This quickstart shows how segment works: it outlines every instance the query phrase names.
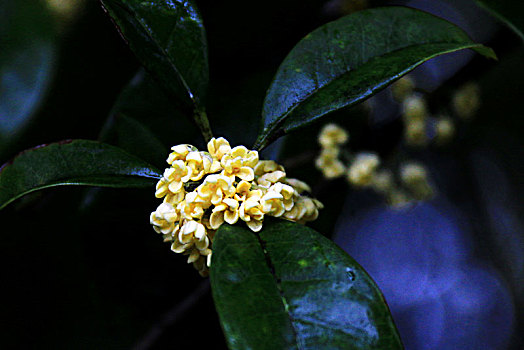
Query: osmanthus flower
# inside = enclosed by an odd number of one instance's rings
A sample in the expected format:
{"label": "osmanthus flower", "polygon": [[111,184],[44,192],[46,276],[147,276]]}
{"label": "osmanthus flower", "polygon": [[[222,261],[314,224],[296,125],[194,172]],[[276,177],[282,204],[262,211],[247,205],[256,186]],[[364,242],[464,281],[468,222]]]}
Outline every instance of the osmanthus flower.
{"label": "osmanthus flower", "polygon": [[213,205],[217,205],[222,202],[223,198],[232,196],[236,190],[233,184],[234,179],[230,177],[222,175],[213,174],[206,177],[204,181],[197,189],[198,193],[201,198],[209,199],[209,200]]}
{"label": "osmanthus flower", "polygon": [[362,152],[357,154],[353,162],[349,168],[347,177],[349,182],[353,185],[358,187],[362,187],[367,186],[371,184],[376,170],[380,163],[380,159],[377,154],[369,152]]}
{"label": "osmanthus flower", "polygon": [[208,199],[200,197],[197,192],[194,191],[187,194],[184,200],[177,205],[177,209],[182,217],[189,220],[196,219],[200,219],[203,217],[205,210],[211,206],[211,203]]}
{"label": "osmanthus flower", "polygon": [[221,137],[216,139],[214,138],[210,140],[207,146],[209,154],[214,158],[216,158],[216,160],[220,161],[225,154],[230,152],[231,148],[229,143],[225,138]]}
{"label": "osmanthus flower", "polygon": [[176,223],[179,217],[177,211],[171,204],[167,203],[162,203],[155,212],[151,213],[150,218],[150,223],[152,224],[155,231],[164,235],[165,240],[170,241],[172,234],[176,231],[177,225]]}
{"label": "osmanthus flower", "polygon": [[253,231],[257,232],[262,229],[264,216],[282,217],[289,220],[303,222],[315,219],[322,204],[301,194],[310,191],[309,186],[301,181],[286,178],[285,168],[273,161],[259,160],[258,152],[250,150],[243,146],[231,147],[228,141],[223,138],[213,139],[207,144],[208,152],[202,152],[188,144],[174,146],[167,160],[170,166],[158,183],[155,194],[159,198],[164,198],[163,202],[149,218],[156,232],[163,234],[166,241],[172,242],[171,248],[174,252],[188,255],[188,263],[192,263],[202,276],[207,276],[212,254],[212,243],[215,232],[222,224],[236,224],[243,221]]}
{"label": "osmanthus flower", "polygon": [[344,129],[339,126],[335,124],[331,123],[332,124],[326,124],[321,130],[318,140],[322,147],[326,148],[335,146],[339,146],[347,142],[349,135]]}
{"label": "osmanthus flower", "polygon": [[209,153],[205,152],[200,152],[194,151],[188,153],[186,159],[187,166],[190,170],[190,175],[189,179],[193,181],[197,181],[201,179],[205,174],[210,173],[211,167],[213,163],[213,159]]}
{"label": "osmanthus flower", "polygon": [[264,217],[264,213],[260,201],[263,195],[263,191],[259,189],[257,190],[250,191],[248,196],[245,201],[243,201],[239,209],[239,216],[247,225],[252,231],[257,232],[261,230],[262,226],[262,221]]}
{"label": "osmanthus flower", "polygon": [[480,89],[478,85],[471,82],[466,84],[457,90],[453,96],[452,101],[452,107],[455,114],[460,118],[464,120],[470,120],[474,116],[477,111],[479,107],[481,102],[480,93]]}
{"label": "osmanthus flower", "polygon": [[405,121],[407,122],[415,120],[419,120],[420,121],[425,120],[428,115],[427,105],[425,99],[421,96],[417,94],[412,94],[404,99],[402,103],[402,115]]}
{"label": "osmanthus flower", "polygon": [[315,162],[316,168],[320,170],[326,178],[331,179],[343,176],[346,171],[346,168],[343,162],[339,159],[340,151],[340,147],[347,141],[349,137],[346,131],[336,124],[328,124],[323,127],[318,137],[318,141],[321,146],[321,151]]}
{"label": "osmanthus flower", "polygon": [[415,86],[414,82],[412,78],[408,76],[404,76],[398,80],[393,84],[392,83],[391,89],[393,97],[396,101],[401,102],[407,97],[413,93]]}
{"label": "osmanthus flower", "polygon": [[401,181],[405,187],[409,190],[411,194],[415,199],[420,200],[428,199],[432,197],[434,193],[433,189],[429,181],[427,171],[423,165],[417,163],[411,162],[407,162],[409,163],[402,164],[400,168],[400,175]]}
{"label": "osmanthus flower", "polygon": [[221,160],[221,164],[223,168],[222,175],[228,176],[233,178],[236,177],[246,181],[252,181],[254,178],[254,168],[259,160],[258,151],[249,151],[245,146],[237,146],[223,156]]}
{"label": "osmanthus flower", "polygon": [[236,223],[239,219],[239,204],[238,200],[231,198],[225,198],[221,203],[215,206],[212,211],[209,222],[210,222],[210,228],[217,229],[225,222],[232,225]]}
{"label": "osmanthus flower", "polygon": [[182,145],[173,146],[171,149],[173,152],[170,153],[167,159],[167,162],[170,166],[174,161],[178,160],[182,160],[185,161],[187,156],[189,152],[193,151],[197,151],[197,148],[191,145],[187,144],[180,144]]}

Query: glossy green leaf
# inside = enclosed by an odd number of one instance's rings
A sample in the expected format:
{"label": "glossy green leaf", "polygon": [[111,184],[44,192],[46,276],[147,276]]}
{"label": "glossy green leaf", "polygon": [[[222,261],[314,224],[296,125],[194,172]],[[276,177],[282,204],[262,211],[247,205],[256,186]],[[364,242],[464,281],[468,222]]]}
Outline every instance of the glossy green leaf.
{"label": "glossy green leaf", "polygon": [[40,1],[30,0],[10,0],[0,2],[0,159],[3,153],[7,152],[12,142],[26,126],[44,97],[52,77],[55,58],[55,37],[52,29],[53,25],[51,16],[44,5]]}
{"label": "glossy green leaf", "polygon": [[231,349],[402,349],[401,341],[383,297],[374,282],[356,262],[331,241],[313,230],[302,225],[286,221],[266,220],[259,236],[242,225],[231,226],[226,224],[222,225],[214,238],[211,268],[211,280],[214,300],[227,341]]}
{"label": "glossy green leaf", "polygon": [[524,41],[524,2],[520,1],[496,0],[476,0],[477,4],[488,11],[511,29]]}
{"label": "glossy green leaf", "polygon": [[114,106],[99,138],[103,142],[113,144],[159,168],[167,167],[166,159],[171,146],[183,143],[191,143],[199,137],[198,130],[191,121],[178,110],[169,100],[162,90],[150,75],[140,70],[128,85],[123,89]]}
{"label": "glossy green leaf", "polygon": [[463,49],[471,48],[488,57],[495,57],[492,50],[471,41],[461,29],[442,19],[418,10],[402,7],[386,7],[360,11],[327,24],[310,33],[295,46],[280,66],[266,96],[263,108],[263,128],[255,146],[260,150],[273,140],[284,134],[308,124],[330,112],[353,105],[371,96],[427,60],[440,55]]}
{"label": "glossy green leaf", "polygon": [[41,189],[62,185],[84,185],[121,188],[126,187],[153,187],[161,176],[160,172],[141,160],[116,147],[95,141],[81,140],[68,140],[60,142],[44,145],[22,152],[11,161],[0,168],[0,209],[16,199],[28,193]]}
{"label": "glossy green leaf", "polygon": [[[124,38],[140,61],[163,87],[183,106],[189,107],[188,113],[195,111],[201,112],[204,102],[209,79],[208,74],[207,46],[205,32],[201,18],[192,0],[149,1],[131,0],[102,0],[102,4],[111,16]],[[199,122],[198,112],[194,118]]]}

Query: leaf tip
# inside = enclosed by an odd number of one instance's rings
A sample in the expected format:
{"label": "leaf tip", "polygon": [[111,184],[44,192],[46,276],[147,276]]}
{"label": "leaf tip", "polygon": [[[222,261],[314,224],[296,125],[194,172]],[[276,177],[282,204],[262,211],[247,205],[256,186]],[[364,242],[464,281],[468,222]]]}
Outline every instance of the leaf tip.
{"label": "leaf tip", "polygon": [[498,61],[498,58],[494,50],[489,47],[483,45],[479,45],[479,46],[475,48],[475,51],[480,54],[490,59],[492,59]]}

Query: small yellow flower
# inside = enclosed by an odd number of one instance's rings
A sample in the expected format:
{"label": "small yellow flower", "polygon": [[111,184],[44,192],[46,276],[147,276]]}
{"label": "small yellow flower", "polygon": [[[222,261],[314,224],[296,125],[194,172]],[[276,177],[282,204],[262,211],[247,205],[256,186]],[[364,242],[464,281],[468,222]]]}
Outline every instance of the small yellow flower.
{"label": "small yellow flower", "polygon": [[326,147],[328,148],[323,148],[319,156],[316,160],[315,164],[317,169],[321,171],[325,177],[330,179],[342,176],[345,172],[346,168],[342,162],[337,158],[340,150],[336,147]]}
{"label": "small yellow flower", "polygon": [[346,143],[349,137],[346,131],[338,125],[332,123],[324,126],[320,132],[318,140],[322,147],[326,148],[336,146],[342,145],[342,144]]}
{"label": "small yellow flower", "polygon": [[221,164],[223,168],[222,175],[229,176],[234,180],[234,177],[238,177],[243,180],[248,181],[252,181],[254,178],[254,168],[258,161],[259,160],[257,151],[249,151],[245,146],[238,146],[233,148],[230,152],[224,155],[221,160]]}
{"label": "small yellow flower", "polygon": [[164,235],[173,233],[176,228],[175,222],[179,219],[176,209],[169,203],[163,203],[159,205],[156,211],[151,213],[150,218],[150,222],[153,226],[154,230],[158,233],[164,234]]}
{"label": "small yellow flower", "polygon": [[243,201],[248,198],[252,187],[252,183],[242,180],[236,186],[234,198],[238,201]]}
{"label": "small yellow flower", "polygon": [[278,182],[283,181],[286,176],[286,173],[282,171],[278,170],[275,171],[266,173],[258,177],[257,182],[260,186],[267,188]]}
{"label": "small yellow flower", "polygon": [[186,193],[183,187],[182,188],[182,189],[176,193],[167,193],[167,194],[164,198],[164,203],[168,203],[174,206],[175,206],[185,199]]}
{"label": "small yellow flower", "polygon": [[231,151],[231,148],[229,143],[225,138],[221,137],[217,139],[216,138],[212,138],[208,143],[207,145],[208,151],[212,157],[216,158],[219,162],[225,154]]}
{"label": "small yellow flower", "polygon": [[207,176],[204,181],[197,189],[197,191],[200,197],[209,200],[212,204],[216,205],[222,202],[225,197],[229,197],[234,194],[236,189],[233,185],[233,180],[229,177],[217,174],[213,174]]}
{"label": "small yellow flower", "polygon": [[428,113],[426,104],[425,99],[418,95],[411,95],[404,100],[402,104],[402,109],[403,117],[406,121],[419,120],[423,120],[427,117]]}
{"label": "small yellow flower", "polygon": [[239,217],[239,205],[238,201],[232,198],[225,198],[222,203],[219,204],[213,208],[212,213],[210,217],[210,225],[212,229],[218,229],[225,221],[229,224],[234,224],[238,221]]}
{"label": "small yellow flower", "polygon": [[187,167],[189,168],[191,173],[190,180],[197,181],[201,179],[205,174],[209,172],[213,163],[213,159],[209,153],[205,152],[199,152],[195,151],[193,152],[189,152],[186,158]]}
{"label": "small yellow flower", "polygon": [[340,150],[337,146],[330,146],[322,149],[320,154],[315,163],[316,167],[323,173],[324,177],[331,179],[342,176],[345,172],[346,168],[342,162],[338,158]]}
{"label": "small yellow flower", "polygon": [[257,164],[255,165],[254,170],[256,176],[260,176],[267,173],[273,172],[278,170],[279,171],[285,172],[284,167],[280,165],[274,161],[270,160],[259,160]]}
{"label": "small yellow flower", "polygon": [[305,206],[303,202],[302,195],[301,197],[297,198],[294,204],[294,205],[290,211],[286,211],[283,215],[284,218],[287,219],[291,221],[295,221],[297,222],[301,220],[306,213],[307,212],[307,208]]}
{"label": "small yellow flower", "polygon": [[200,246],[202,249],[206,249],[209,243],[204,225],[196,221],[192,220],[187,220],[183,225],[180,230],[178,234],[178,239],[179,243],[184,244],[188,244],[192,243],[196,245],[196,242],[200,242]]}
{"label": "small yellow flower", "polygon": [[400,171],[400,177],[402,182],[411,193],[415,199],[422,200],[431,198],[433,195],[433,190],[429,182],[427,172],[424,166],[420,164],[414,163],[406,163],[401,166]]}
{"label": "small yellow flower", "polygon": [[315,199],[310,198],[305,196],[302,197],[302,202],[305,209],[305,211],[300,221],[303,222],[312,221],[317,219],[319,214],[318,209],[324,208],[323,207],[322,203]]}
{"label": "small yellow flower", "polygon": [[[299,195],[292,186],[279,182],[271,186],[266,194],[270,192],[275,192],[279,194],[283,197],[283,204],[286,211],[290,211],[294,204],[294,198],[299,196],[297,195]],[[261,199],[261,204],[263,204]]]}
{"label": "small yellow flower", "polygon": [[413,119],[415,120],[409,120],[406,125],[405,130],[405,136],[406,144],[412,146],[423,146],[427,144],[428,138],[426,128],[426,120]]}
{"label": "small yellow flower", "polygon": [[366,186],[370,184],[373,178],[374,173],[380,163],[379,157],[374,153],[359,153],[356,157],[351,165],[350,165],[348,173],[348,180],[352,185],[360,187]]}
{"label": "small yellow flower", "polygon": [[161,198],[165,196],[169,193],[169,187],[168,189],[169,184],[167,180],[162,177],[157,183],[156,186],[155,198]]}
{"label": "small yellow flower", "polygon": [[166,169],[163,175],[163,178],[166,179],[169,184],[168,186],[170,193],[176,193],[183,189],[183,183],[189,181],[190,177],[190,170],[187,168],[182,160],[177,160],[172,163],[171,168]]}
{"label": "small yellow flower", "polygon": [[252,231],[257,232],[262,228],[262,222],[264,215],[260,202],[259,202],[263,194],[261,190],[254,190],[250,192],[249,197],[242,203],[239,209],[239,215],[242,220],[245,221],[248,226]]}
{"label": "small yellow flower", "polygon": [[470,120],[474,116],[478,109],[480,105],[480,89],[478,85],[474,83],[468,83],[463,86],[454,93],[452,100],[452,106],[454,111],[459,118],[466,120]]}
{"label": "small yellow flower", "polygon": [[280,193],[273,191],[267,191],[260,200],[261,207],[264,214],[270,215],[275,217],[279,217],[283,215],[285,211],[284,202],[283,204],[284,198]]}
{"label": "small yellow flower", "polygon": [[398,80],[393,84],[392,83],[391,89],[393,97],[396,101],[402,101],[406,98],[413,93],[414,86],[414,82],[413,79],[408,76],[404,76]]}
{"label": "small yellow flower", "polygon": [[171,149],[173,152],[170,153],[167,160],[167,163],[171,165],[175,160],[180,160],[185,161],[186,159],[187,154],[192,151],[196,151],[197,150],[194,146],[187,144],[180,144],[182,145],[173,146]]}
{"label": "small yellow flower", "polygon": [[177,206],[177,210],[180,212],[182,217],[186,219],[201,219],[204,214],[205,210],[211,206],[210,200],[200,197],[197,192],[194,191],[187,194],[184,200],[180,202]]}
{"label": "small yellow flower", "polygon": [[455,127],[452,120],[448,117],[440,117],[437,121],[435,125],[436,137],[436,142],[440,144],[444,144],[450,141],[453,137],[455,133]]}

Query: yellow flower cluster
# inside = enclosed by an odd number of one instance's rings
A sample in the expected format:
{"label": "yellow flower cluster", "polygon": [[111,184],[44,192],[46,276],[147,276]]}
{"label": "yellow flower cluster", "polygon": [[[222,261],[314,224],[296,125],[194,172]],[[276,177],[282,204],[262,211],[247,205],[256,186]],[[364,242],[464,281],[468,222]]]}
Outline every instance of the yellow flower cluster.
{"label": "yellow flower cluster", "polygon": [[343,163],[339,160],[340,146],[346,143],[349,137],[346,131],[337,125],[335,124],[328,124],[324,126],[319,135],[318,141],[321,146],[321,152],[319,156],[316,160],[316,166],[323,174],[328,179],[340,177],[346,172],[346,168]]}
{"label": "yellow flower cluster", "polygon": [[252,231],[257,232],[261,230],[264,216],[278,217],[301,223],[314,220],[318,217],[318,210],[323,207],[320,202],[304,194],[311,191],[307,184],[295,179],[288,179],[282,166],[273,161],[259,160],[258,152],[239,146],[232,148],[225,138],[212,138],[207,145],[208,152],[199,151],[193,146],[184,144],[173,147],[167,161],[170,166],[157,184],[155,196],[163,199],[163,203],[149,217],[155,231],[163,235],[165,241],[172,243],[171,248],[174,252],[189,255],[187,263],[192,263],[202,276],[207,276],[212,252],[212,242],[216,231],[223,223],[234,224],[240,220],[245,222]]}
{"label": "yellow flower cluster", "polygon": [[[337,177],[344,174],[349,184],[355,188],[369,188],[384,196],[388,203],[394,207],[402,207],[411,203],[416,200],[428,200],[434,195],[434,190],[430,182],[427,170],[421,164],[410,162],[399,164],[398,168],[391,170],[381,167],[381,160],[378,154],[371,152],[361,152],[353,153],[348,150],[344,150],[348,163],[347,168],[342,162],[338,161],[337,157],[341,151],[340,147],[348,138],[346,131],[340,127],[329,123],[319,134],[319,142],[322,146],[322,152],[315,162],[326,178]],[[411,95],[405,101],[404,118],[411,120],[427,120],[427,110],[424,102],[421,98]],[[447,116],[441,116],[432,121],[435,125],[435,138],[437,142],[445,142],[452,137],[454,130],[453,122]],[[337,176],[332,176],[335,172],[332,165],[333,159],[340,163],[343,170],[336,170]]]}
{"label": "yellow flower cluster", "polygon": [[[407,145],[417,147],[427,146],[430,141],[434,141],[438,145],[444,145],[450,142],[455,133],[455,126],[453,120],[447,115],[436,116],[436,117],[431,116],[428,110],[425,99],[421,94],[414,92],[414,82],[410,77],[405,77],[400,79],[392,85],[392,93],[394,98],[401,104],[403,121],[405,125],[404,132],[404,140]],[[472,83],[470,83],[457,90],[453,96],[452,105],[452,109],[455,115],[466,120],[471,119],[478,108],[480,103],[479,90],[478,86]]]}

